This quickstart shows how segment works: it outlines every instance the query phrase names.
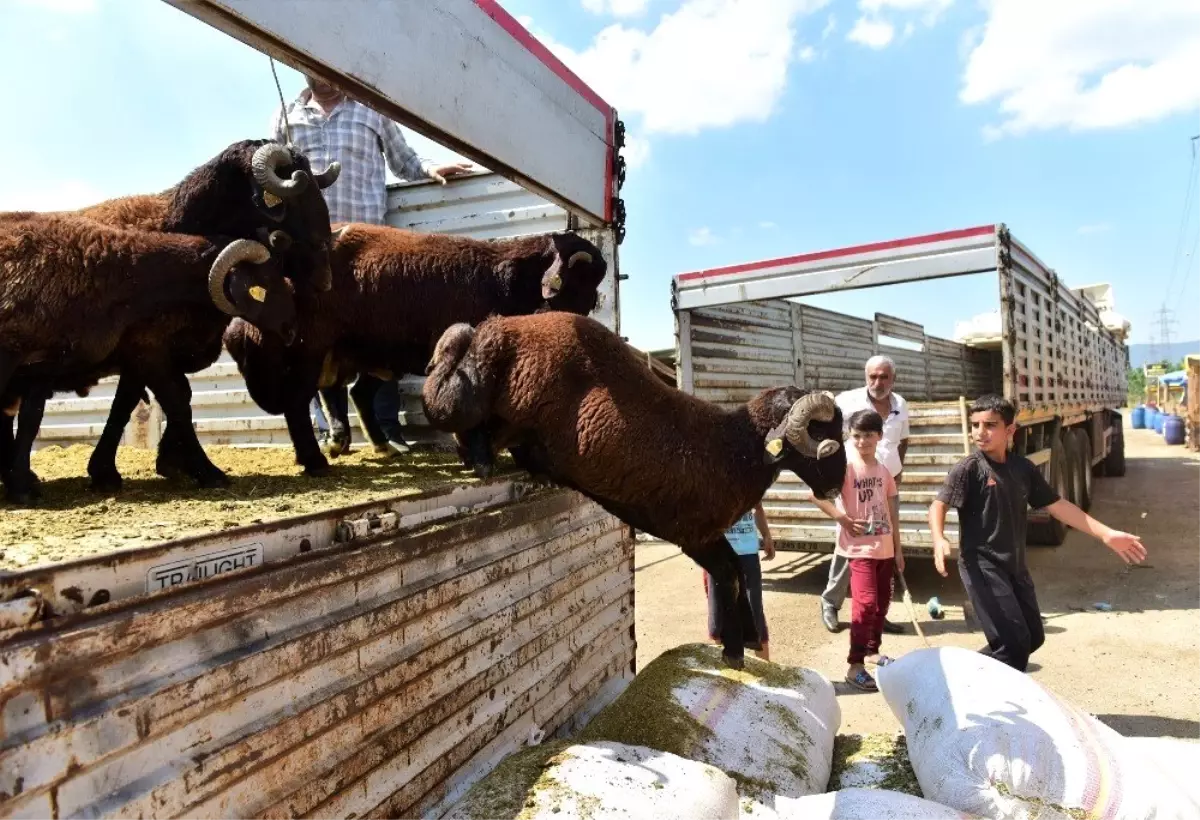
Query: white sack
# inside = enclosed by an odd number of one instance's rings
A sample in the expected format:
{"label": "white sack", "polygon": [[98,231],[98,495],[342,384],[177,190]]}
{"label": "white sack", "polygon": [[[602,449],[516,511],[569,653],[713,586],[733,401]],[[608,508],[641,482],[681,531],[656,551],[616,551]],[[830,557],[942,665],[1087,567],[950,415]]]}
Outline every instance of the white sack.
{"label": "white sack", "polygon": [[878,685],[891,711],[903,724],[912,765],[925,798],[959,809],[990,817],[1047,820],[1068,820],[1082,811],[1095,820],[1140,820],[1200,817],[1200,807],[1124,746],[1125,738],[1021,672],[976,652],[954,646],[912,652],[876,672]]}
{"label": "white sack", "polygon": [[717,766],[737,780],[745,813],[774,806],[778,802],[826,791],[830,773],[834,738],[840,723],[840,710],[832,683],[816,671],[781,666],[746,656],[744,670],[736,671],[723,666],[719,647],[691,643],[666,652],[640,671],[621,696],[599,713],[581,733],[580,740],[605,740],[654,748]]}
{"label": "white sack", "polygon": [[1160,774],[1193,801],[1200,804],[1200,743],[1176,738],[1124,737],[1124,744],[1129,753],[1144,760],[1158,770]]}
{"label": "white sack", "polygon": [[565,820],[587,816],[594,820],[636,818],[659,820],[733,820],[738,817],[738,797],[734,781],[716,768],[660,751],[607,742],[576,744],[560,741],[511,754],[443,816],[460,820],[493,820],[520,816],[522,820]]}
{"label": "white sack", "polygon": [[804,797],[789,803],[786,808],[780,807],[775,813],[777,820],[977,820],[976,816],[915,796],[899,792],[867,788],[850,788]]}

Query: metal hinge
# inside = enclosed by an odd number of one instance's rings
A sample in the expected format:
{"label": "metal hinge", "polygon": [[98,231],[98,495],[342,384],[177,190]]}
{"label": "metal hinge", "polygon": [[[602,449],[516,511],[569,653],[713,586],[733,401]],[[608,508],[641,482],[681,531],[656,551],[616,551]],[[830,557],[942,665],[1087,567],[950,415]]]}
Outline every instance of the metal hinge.
{"label": "metal hinge", "polygon": [[612,195],[612,202],[613,228],[617,245],[622,244],[625,234],[626,210],[623,200],[617,195],[623,186],[626,178],[627,164],[625,159],[620,153],[625,144],[626,129],[622,120],[617,119],[614,126],[613,153],[613,166],[615,170],[616,182],[616,190]]}

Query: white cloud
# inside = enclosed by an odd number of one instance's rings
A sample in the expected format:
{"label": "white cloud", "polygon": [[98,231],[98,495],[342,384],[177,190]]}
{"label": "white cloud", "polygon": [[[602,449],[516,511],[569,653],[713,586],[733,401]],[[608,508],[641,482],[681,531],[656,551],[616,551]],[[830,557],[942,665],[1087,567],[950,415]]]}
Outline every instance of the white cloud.
{"label": "white cloud", "polygon": [[893,40],[895,32],[892,24],[882,20],[860,17],[847,35],[847,39],[874,49],[883,49]]}
{"label": "white cloud", "polygon": [[797,59],[805,63],[809,63],[815,60],[816,54],[815,49],[811,46],[803,46],[797,53]]}
{"label": "white cloud", "polygon": [[28,6],[34,6],[40,9],[53,12],[73,13],[90,12],[96,8],[96,0],[18,0],[18,3]]}
{"label": "white cloud", "polygon": [[712,233],[711,229],[707,227],[701,227],[690,232],[688,239],[689,243],[695,246],[704,246],[713,244],[718,240]]}
{"label": "white cloud", "polygon": [[773,229],[777,227],[777,223],[770,221],[763,221],[759,223],[759,227],[766,230]]}
{"label": "white cloud", "polygon": [[582,0],[582,4],[585,9],[595,14],[603,14],[607,13],[617,17],[637,16],[643,13],[648,5],[648,0]]}
{"label": "white cloud", "polygon": [[1083,225],[1078,228],[1078,233],[1086,235],[1107,232],[1111,230],[1113,226],[1109,223],[1106,222],[1102,223]]}
{"label": "white cloud", "polygon": [[19,185],[6,185],[0,196],[0,211],[50,211],[71,210],[100,202],[117,194],[105,194],[87,182],[75,179],[65,179],[45,185],[38,185],[25,188]]}
{"label": "white cloud", "polygon": [[649,31],[616,23],[603,29],[586,49],[577,52],[538,31],[537,37],[597,92],[621,111],[623,118],[640,115],[642,134],[695,134],[704,129],[725,127],[742,122],[763,122],[773,113],[786,85],[788,68],[797,58],[794,24],[799,17],[823,7],[829,0],[686,0],[675,12],[663,15]]}
{"label": "white cloud", "polygon": [[1077,130],[1121,127],[1154,120],[1200,107],[1200,5],[1196,0],[1159,0],[1151,7],[1140,8],[1122,0],[1060,0],[1051,4],[1028,0],[992,0],[988,5],[990,15],[980,42],[970,52],[959,97],[965,104],[997,103],[1003,122],[985,127],[984,139],[1054,128]]}
{"label": "white cloud", "polygon": [[953,4],[954,0],[860,0],[858,6],[864,12],[870,14],[877,15],[887,10],[905,13],[924,13],[924,22],[928,25],[932,25],[942,13]]}
{"label": "white cloud", "polygon": [[827,19],[827,23],[822,31],[821,38],[826,39],[833,34],[836,30],[837,25],[835,16],[831,13]]}
{"label": "white cloud", "polygon": [[649,157],[651,149],[649,141],[644,138],[627,134],[624,146],[621,151],[621,155],[625,158],[627,167],[631,170],[645,164]]}
{"label": "white cloud", "polygon": [[[909,17],[920,14],[926,27],[934,25],[942,13],[953,4],[954,0],[859,0],[858,5],[861,15],[848,35],[847,39],[874,49],[886,48],[895,38],[897,17]],[[902,38],[906,39],[916,31],[916,24],[911,20],[906,20],[902,30]]]}

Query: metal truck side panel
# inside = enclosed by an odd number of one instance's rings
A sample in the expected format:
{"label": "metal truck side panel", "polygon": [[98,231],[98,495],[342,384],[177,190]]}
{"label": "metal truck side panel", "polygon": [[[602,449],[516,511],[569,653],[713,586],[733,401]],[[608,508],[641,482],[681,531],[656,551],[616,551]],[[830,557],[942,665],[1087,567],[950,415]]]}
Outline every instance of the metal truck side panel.
{"label": "metal truck side panel", "polygon": [[633,671],[632,543],[619,521],[573,492],[555,491],[405,535],[386,534],[364,543],[55,620],[19,632],[1,643],[0,697],[5,721],[0,749],[0,811],[6,816],[280,816],[367,813],[385,804],[398,812],[418,800],[431,801],[481,774],[470,761],[490,743],[492,756],[510,751],[535,727],[551,733],[606,684],[611,692]]}

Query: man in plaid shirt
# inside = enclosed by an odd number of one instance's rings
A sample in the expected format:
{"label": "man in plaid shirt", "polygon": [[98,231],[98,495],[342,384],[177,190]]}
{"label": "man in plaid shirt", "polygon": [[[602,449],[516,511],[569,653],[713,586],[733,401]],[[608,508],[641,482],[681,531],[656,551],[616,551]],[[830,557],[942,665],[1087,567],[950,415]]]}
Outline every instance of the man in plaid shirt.
{"label": "man in plaid shirt", "polygon": [[[385,164],[401,180],[434,179],[444,184],[446,177],[470,171],[470,163],[436,165],[422,161],[407,143],[399,127],[393,122],[372,109],[347,97],[336,86],[306,74],[307,86],[286,110],[286,132],[282,112],[276,112],[273,125],[274,140],[283,144],[287,139],[317,167],[326,167],[330,161],[340,162],[341,172],[335,183],[323,191],[332,223],[353,221],[383,225],[387,207]],[[398,421],[399,398],[396,380],[381,383],[375,394],[374,412],[394,451],[408,452]],[[344,417],[348,408],[346,389],[338,387],[322,392],[327,402],[334,402],[337,413]],[[313,402],[320,433],[327,433],[319,401],[315,396]],[[375,378],[363,373],[359,380]]]}

